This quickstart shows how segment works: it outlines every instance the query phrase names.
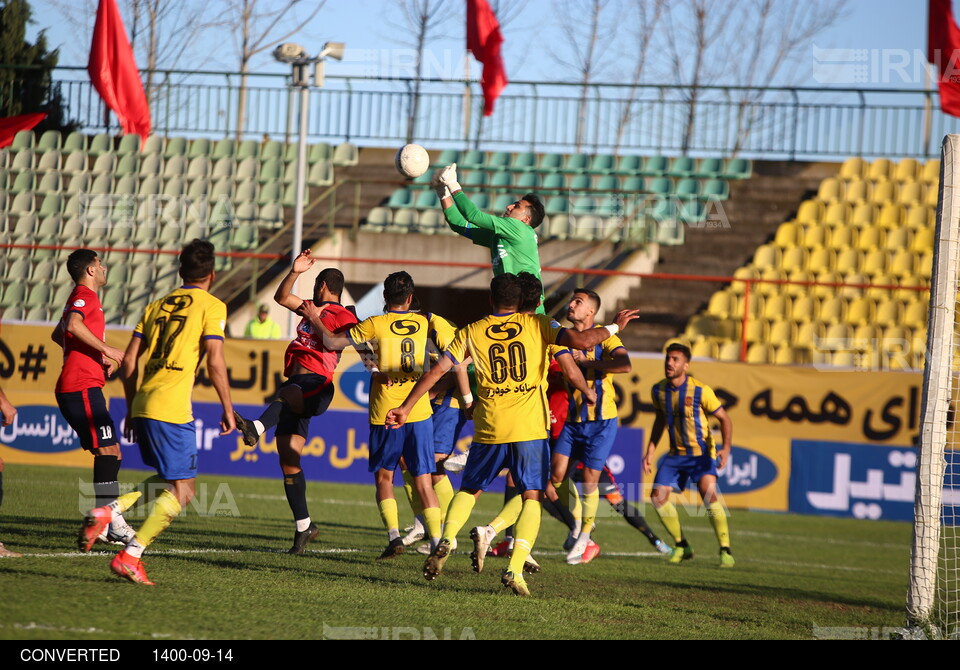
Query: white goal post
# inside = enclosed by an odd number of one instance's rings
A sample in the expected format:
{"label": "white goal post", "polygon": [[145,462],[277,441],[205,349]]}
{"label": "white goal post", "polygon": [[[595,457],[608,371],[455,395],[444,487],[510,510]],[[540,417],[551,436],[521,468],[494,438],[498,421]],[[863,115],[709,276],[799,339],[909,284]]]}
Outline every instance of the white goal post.
{"label": "white goal post", "polygon": [[960,266],[960,135],[947,135],[942,143],[940,176],[923,389],[913,540],[907,606],[908,628],[926,637],[960,639],[960,534],[958,530],[960,506],[960,428],[958,424],[960,404],[960,325],[957,321],[958,273]]}

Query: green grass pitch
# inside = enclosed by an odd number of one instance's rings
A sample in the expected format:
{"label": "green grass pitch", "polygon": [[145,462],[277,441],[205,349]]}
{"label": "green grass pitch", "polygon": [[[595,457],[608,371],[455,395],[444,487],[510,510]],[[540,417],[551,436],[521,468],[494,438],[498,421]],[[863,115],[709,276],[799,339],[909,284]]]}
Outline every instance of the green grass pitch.
{"label": "green grass pitch", "polygon": [[[911,533],[909,524],[731,511],[730,524],[736,567],[730,571],[717,568],[717,545],[707,517],[681,518],[696,556],[679,566],[671,565],[602,501],[597,538],[603,553],[589,565],[566,566],[560,547],[567,530],[546,514],[535,551],[544,571],[528,578],[533,598],[512,597],[498,582],[507,561],[488,557],[483,575],[470,571],[468,527],[489,521],[500,507],[502,494],[483,495],[460,539],[460,547],[436,582],[425,582],[420,571],[425,557],[411,552],[385,563],[374,560],[386,543],[371,486],[308,483],[308,501],[322,534],[303,557],[284,554],[292,539],[292,522],[279,480],[205,476],[198,481],[206,493],[206,516],[189,507],[143,556],[156,587],[137,586],[112,575],[107,566],[114,550],[98,544],[89,555],[76,552],[75,537],[79,524],[78,482],[89,481],[89,470],[8,465],[4,475],[5,498],[0,513],[0,541],[26,557],[0,560],[0,639],[319,639],[324,637],[439,638],[715,639],[814,638],[818,628],[864,629],[902,625]],[[121,471],[124,483],[137,484],[145,473]],[[649,506],[644,510],[655,532],[665,534]],[[411,520],[408,506],[400,499],[401,520]]]}

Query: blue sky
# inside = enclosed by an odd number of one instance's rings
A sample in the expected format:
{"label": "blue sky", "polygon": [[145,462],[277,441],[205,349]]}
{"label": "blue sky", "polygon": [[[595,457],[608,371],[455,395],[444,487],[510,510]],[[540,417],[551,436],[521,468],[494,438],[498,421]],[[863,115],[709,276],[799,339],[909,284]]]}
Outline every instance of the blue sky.
{"label": "blue sky", "polygon": [[[829,65],[842,65],[845,57],[852,57],[860,84],[873,87],[913,88],[924,85],[915,65],[926,44],[926,2],[922,0],[849,0],[846,15],[816,40],[816,47],[870,50],[867,54],[833,53]],[[410,58],[397,35],[404,33],[401,15],[396,0],[329,0],[313,22],[293,39],[317,50],[327,39],[347,42],[348,53],[344,63],[329,65],[329,74],[401,74],[409,68]],[[548,0],[529,0],[520,17],[504,27],[506,64],[509,76],[516,80],[559,79],[562,73],[547,46],[562,42],[553,15],[556,5]],[[33,29],[46,28],[51,45],[62,48],[61,64],[82,66],[86,61],[86,40],[77,37],[85,31],[66,20],[56,0],[34,0],[36,23]],[[444,36],[430,43],[430,74],[437,76],[461,76],[463,72],[463,4],[457,0],[444,0],[444,9],[449,7],[450,15],[443,29]],[[823,85],[823,71],[818,78],[816,55],[811,51],[800,56],[793,81],[779,83],[806,86]],[[204,56],[202,68],[210,69],[236,69],[228,50],[222,50],[215,56]],[[284,72],[284,68],[274,63],[267,53],[254,60],[255,70],[262,72]],[[211,35],[201,43],[225,46],[221,36],[216,39]],[[614,66],[606,80],[619,76]],[[89,8],[95,5],[94,0],[85,0]],[[475,64],[472,71],[475,76],[480,72]]]}

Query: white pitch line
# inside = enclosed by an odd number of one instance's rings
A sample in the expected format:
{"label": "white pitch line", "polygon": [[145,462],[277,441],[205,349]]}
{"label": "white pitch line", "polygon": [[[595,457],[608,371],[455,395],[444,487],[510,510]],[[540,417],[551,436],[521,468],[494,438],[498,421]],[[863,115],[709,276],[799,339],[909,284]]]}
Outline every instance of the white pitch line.
{"label": "white pitch line", "polygon": [[10,628],[23,631],[30,631],[34,630],[63,632],[96,635],[100,637],[117,637],[131,635],[145,638],[162,639],[202,640],[207,638],[186,637],[169,633],[154,633],[124,632],[124,633],[108,631],[94,627],[81,628],[40,624],[31,621],[29,624],[24,624],[14,623],[10,625],[0,624],[0,628]]}

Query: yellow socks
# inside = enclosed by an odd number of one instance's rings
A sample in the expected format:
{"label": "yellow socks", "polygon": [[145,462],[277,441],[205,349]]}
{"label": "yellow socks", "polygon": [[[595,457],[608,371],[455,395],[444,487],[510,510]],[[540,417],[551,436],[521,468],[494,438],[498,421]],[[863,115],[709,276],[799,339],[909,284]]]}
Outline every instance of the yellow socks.
{"label": "yellow socks", "polygon": [[398,509],[396,500],[391,498],[378,501],[378,506],[381,518],[385,528],[387,529],[389,538],[392,540],[399,536],[399,528]]}
{"label": "yellow socks", "polygon": [[457,534],[468,521],[473,508],[475,504],[475,498],[472,494],[461,491],[454,496],[447,513],[446,520],[443,531],[443,539],[451,542],[455,539]]}
{"label": "yellow socks", "polygon": [[558,496],[558,502],[569,509],[574,519],[576,532],[578,532],[581,526],[582,514],[582,507],[580,498],[576,487],[570,479],[566,478],[558,484],[557,482],[553,482],[553,484]]}
{"label": "yellow socks", "polygon": [[[520,515],[516,522],[514,545],[507,571],[522,577],[524,563],[529,556],[539,533],[542,513],[542,506],[540,502],[535,500],[523,500]],[[520,495],[515,498],[520,499]]]}
{"label": "yellow socks", "polygon": [[721,548],[725,547],[729,548],[730,544],[727,516],[722,504],[718,501],[706,505],[707,513],[716,535],[719,544]]}
{"label": "yellow socks", "polygon": [[423,509],[423,514],[427,535],[434,545],[440,540],[442,526],[440,509],[436,507],[431,507]]}
{"label": "yellow socks", "polygon": [[445,474],[440,480],[433,484],[434,490],[438,498],[441,524],[445,521],[446,515],[449,507],[454,497],[454,491],[451,482]]}
{"label": "yellow socks", "polygon": [[583,497],[582,508],[582,526],[581,533],[590,533],[593,527],[597,514],[599,503],[599,493],[598,489],[594,489],[591,493],[585,493]]}
{"label": "yellow socks", "polygon": [[[136,533],[135,542],[142,548],[148,547],[170,524],[175,517],[180,513],[182,508],[176,497],[168,490],[164,490],[158,495],[151,511],[141,527]],[[128,496],[132,494],[124,494]]]}
{"label": "yellow socks", "polygon": [[668,500],[658,509],[655,505],[655,510],[664,526],[673,537],[676,544],[682,540],[682,532],[677,511],[673,503]]}
{"label": "yellow socks", "polygon": [[520,495],[516,495],[506,502],[496,518],[489,524],[498,534],[511,525],[516,523],[523,507],[523,500]]}

